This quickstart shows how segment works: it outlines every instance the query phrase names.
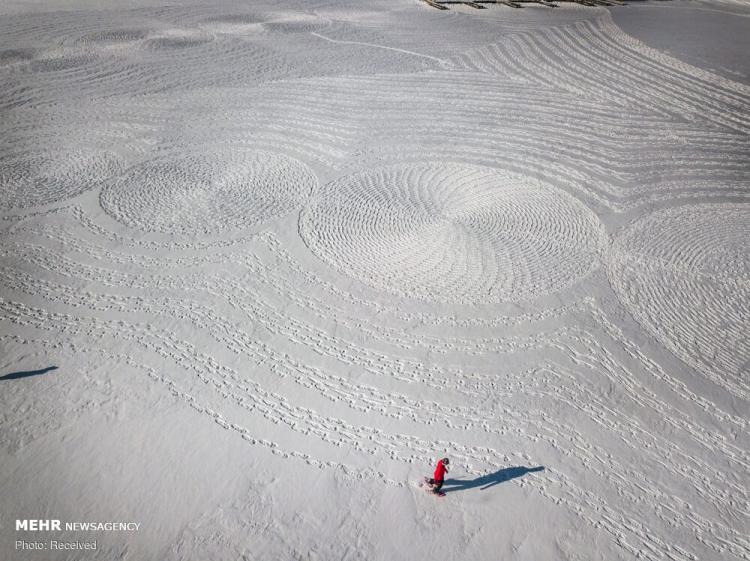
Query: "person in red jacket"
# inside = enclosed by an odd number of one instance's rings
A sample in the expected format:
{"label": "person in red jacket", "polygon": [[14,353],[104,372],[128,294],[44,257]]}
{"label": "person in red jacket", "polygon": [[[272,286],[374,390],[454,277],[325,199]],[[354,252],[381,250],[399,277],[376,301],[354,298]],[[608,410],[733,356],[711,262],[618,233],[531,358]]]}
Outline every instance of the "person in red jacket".
{"label": "person in red jacket", "polygon": [[444,481],[444,475],[448,472],[449,458],[441,458],[438,462],[433,475],[433,478],[429,479],[428,482],[432,487],[432,491],[435,493],[440,493],[440,489],[442,488]]}

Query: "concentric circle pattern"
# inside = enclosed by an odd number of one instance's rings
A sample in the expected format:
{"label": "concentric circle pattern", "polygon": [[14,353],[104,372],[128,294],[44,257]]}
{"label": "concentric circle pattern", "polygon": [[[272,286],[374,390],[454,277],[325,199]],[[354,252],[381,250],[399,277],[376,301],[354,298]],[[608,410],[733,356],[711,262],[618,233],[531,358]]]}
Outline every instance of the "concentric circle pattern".
{"label": "concentric circle pattern", "polygon": [[98,56],[92,52],[87,52],[81,49],[56,49],[43,54],[38,58],[32,59],[29,64],[29,70],[33,73],[47,73],[71,71],[95,62]]}
{"label": "concentric circle pattern", "polygon": [[185,49],[204,45],[213,41],[213,37],[210,35],[193,34],[195,35],[170,35],[151,38],[146,40],[144,45],[147,49],[157,51],[165,51]]}
{"label": "concentric circle pattern", "polygon": [[473,303],[525,300],[556,291],[575,282],[596,267],[603,238],[600,223],[593,213],[565,192],[519,175],[476,166],[430,163],[373,170],[342,178],[327,185],[314,205],[307,209],[301,217],[300,230],[310,249],[331,265],[368,284],[398,294],[431,301]]}
{"label": "concentric circle pattern", "polygon": [[84,45],[104,45],[130,43],[147,39],[149,32],[148,28],[127,28],[125,29],[110,29],[98,30],[94,32],[89,32],[76,41]]}
{"label": "concentric circle pattern", "polygon": [[94,187],[122,171],[123,165],[121,159],[109,152],[96,150],[76,151],[29,151],[19,154],[0,157],[0,209],[17,209],[54,203],[76,196]]}
{"label": "concentric circle pattern", "polygon": [[301,163],[286,156],[259,151],[247,152],[233,152],[228,150],[185,153],[159,157],[134,167],[105,187],[100,198],[104,210],[119,221],[136,229],[169,233],[186,233],[209,232],[249,227],[301,207],[317,182],[313,172]]}
{"label": "concentric circle pattern", "polygon": [[740,380],[750,361],[750,262],[747,246],[750,237],[750,206],[712,204],[672,208],[651,214],[631,225],[615,241],[608,268],[611,283],[622,302],[642,325],[666,346],[689,364],[710,375],[719,384],[744,393],[747,385]]}

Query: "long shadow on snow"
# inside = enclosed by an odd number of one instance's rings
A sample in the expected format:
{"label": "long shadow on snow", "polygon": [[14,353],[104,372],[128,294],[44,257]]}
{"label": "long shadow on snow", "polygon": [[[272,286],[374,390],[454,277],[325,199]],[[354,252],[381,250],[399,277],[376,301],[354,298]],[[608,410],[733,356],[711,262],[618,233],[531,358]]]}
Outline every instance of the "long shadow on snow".
{"label": "long shadow on snow", "polygon": [[30,371],[22,371],[10,373],[0,377],[0,381],[6,380],[19,379],[44,374],[50,371],[55,370],[59,367],[56,366],[51,366],[46,368],[38,370]]}
{"label": "long shadow on snow", "polygon": [[471,480],[453,479],[446,479],[442,490],[446,493],[465,490],[479,487],[483,490],[493,486],[515,478],[521,477],[528,473],[543,471],[545,466],[540,466],[529,468],[530,467],[514,466],[516,467],[505,468],[491,474],[484,475]]}

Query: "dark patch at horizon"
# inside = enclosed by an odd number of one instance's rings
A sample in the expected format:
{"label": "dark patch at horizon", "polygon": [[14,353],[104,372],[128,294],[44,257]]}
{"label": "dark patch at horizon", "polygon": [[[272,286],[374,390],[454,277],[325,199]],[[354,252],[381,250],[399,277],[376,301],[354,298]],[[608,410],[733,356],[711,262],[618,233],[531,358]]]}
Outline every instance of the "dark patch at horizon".
{"label": "dark patch at horizon", "polygon": [[750,50],[750,10],[736,11],[728,6],[653,2],[629,3],[624,7],[609,7],[613,20],[624,32],[651,47],[666,53],[684,62],[732,80],[750,85],[750,59],[747,55]]}

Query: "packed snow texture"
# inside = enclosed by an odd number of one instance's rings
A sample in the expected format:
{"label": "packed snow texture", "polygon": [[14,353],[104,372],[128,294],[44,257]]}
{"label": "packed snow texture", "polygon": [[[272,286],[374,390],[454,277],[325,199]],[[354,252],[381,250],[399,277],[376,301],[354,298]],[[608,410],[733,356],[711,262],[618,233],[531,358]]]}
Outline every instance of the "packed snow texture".
{"label": "packed snow texture", "polygon": [[[10,560],[449,559],[715,561],[750,560],[750,489],[750,343],[750,85],[679,58],[679,37],[668,54],[621,30],[608,9],[579,6],[436,10],[417,0],[307,0],[154,4],[9,2],[0,8],[0,556]],[[16,518],[72,521],[134,521],[138,532],[16,532]],[[98,540],[90,552],[18,551],[17,539]],[[444,497],[437,499],[416,486],[443,455],[452,459]],[[711,17],[750,18],[742,2],[711,6]],[[692,2],[696,19],[709,4]],[[658,7],[683,14],[684,4]]]}

